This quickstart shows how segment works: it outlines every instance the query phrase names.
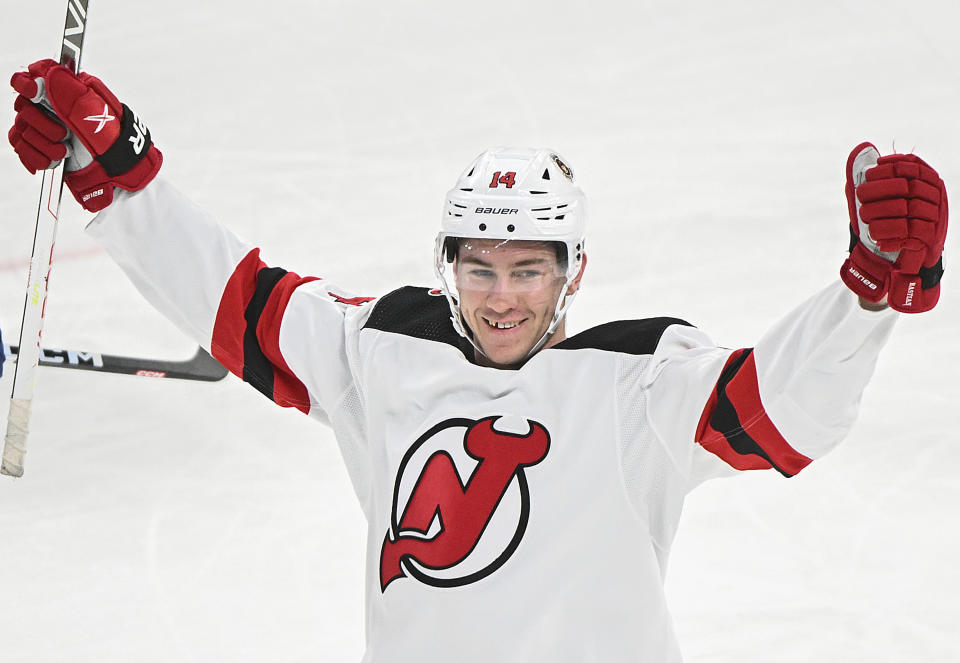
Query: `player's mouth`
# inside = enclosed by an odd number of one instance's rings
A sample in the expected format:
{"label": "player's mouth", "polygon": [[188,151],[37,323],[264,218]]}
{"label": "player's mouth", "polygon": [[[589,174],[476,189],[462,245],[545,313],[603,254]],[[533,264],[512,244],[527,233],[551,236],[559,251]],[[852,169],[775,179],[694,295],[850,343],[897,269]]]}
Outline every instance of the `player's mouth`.
{"label": "player's mouth", "polygon": [[482,320],[486,323],[487,327],[499,331],[508,331],[516,328],[523,324],[526,320],[526,319],[515,321],[494,321],[481,316]]}

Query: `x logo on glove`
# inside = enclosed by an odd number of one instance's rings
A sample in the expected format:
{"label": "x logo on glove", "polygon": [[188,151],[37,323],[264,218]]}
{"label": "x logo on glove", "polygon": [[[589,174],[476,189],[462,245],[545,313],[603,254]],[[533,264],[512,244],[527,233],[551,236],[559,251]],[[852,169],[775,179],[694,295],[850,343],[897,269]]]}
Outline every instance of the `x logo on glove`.
{"label": "x logo on glove", "polygon": [[84,120],[96,122],[99,122],[98,126],[93,133],[96,134],[100,133],[108,121],[109,122],[115,120],[115,116],[109,115],[109,108],[107,104],[105,104],[104,109],[101,115],[94,115],[85,117]]}

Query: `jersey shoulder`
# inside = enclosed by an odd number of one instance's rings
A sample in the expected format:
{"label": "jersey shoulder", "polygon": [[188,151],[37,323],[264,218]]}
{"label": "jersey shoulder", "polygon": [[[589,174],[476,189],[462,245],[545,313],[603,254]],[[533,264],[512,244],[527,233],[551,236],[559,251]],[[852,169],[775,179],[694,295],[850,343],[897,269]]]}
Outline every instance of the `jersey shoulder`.
{"label": "jersey shoulder", "polygon": [[377,299],[362,329],[371,329],[408,336],[415,338],[449,344],[463,350],[470,347],[468,342],[457,333],[450,320],[451,312],[446,298],[441,291],[425,287],[403,286]]}
{"label": "jersey shoulder", "polygon": [[[460,349],[468,359],[472,361],[473,351],[468,341],[458,334],[451,323],[450,317],[451,313],[446,299],[441,291],[425,287],[403,286],[376,300],[363,328],[398,334],[420,339],[448,344]],[[666,330],[673,325],[692,327],[690,323],[678,318],[666,317],[657,317],[645,319],[613,321],[591,328],[566,339],[552,348],[565,350],[594,349],[638,355],[653,354]]]}
{"label": "jersey shoulder", "polygon": [[568,338],[553,347],[566,350],[593,349],[637,355],[653,355],[661,338],[668,328],[674,325],[693,327],[689,322],[678,318],[666,317],[656,317],[644,319],[612,321],[586,330]]}

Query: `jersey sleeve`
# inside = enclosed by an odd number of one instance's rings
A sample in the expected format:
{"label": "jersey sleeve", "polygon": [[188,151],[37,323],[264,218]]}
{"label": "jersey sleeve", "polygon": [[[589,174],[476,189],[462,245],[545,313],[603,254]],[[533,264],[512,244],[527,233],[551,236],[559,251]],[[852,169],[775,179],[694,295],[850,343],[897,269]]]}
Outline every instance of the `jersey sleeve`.
{"label": "jersey sleeve", "polygon": [[656,348],[648,377],[650,422],[657,436],[669,449],[676,463],[688,473],[690,488],[708,478],[745,470],[770,469],[791,477],[838,445],[853,425],[864,389],[873,373],[879,352],[889,337],[898,314],[891,310],[876,312],[862,310],[855,295],[838,281],[803,303],[764,334],[754,347],[733,350],[717,347],[707,335],[695,328],[674,326],[667,329]]}
{"label": "jersey sleeve", "polygon": [[137,193],[119,192],[115,202],[96,217],[87,230],[108,252],[147,300],[231,371],[279,405],[297,409],[325,420],[352,386],[350,348],[354,323],[372,297],[353,297],[319,277],[304,277],[263,263],[259,250],[224,228],[162,178]]}

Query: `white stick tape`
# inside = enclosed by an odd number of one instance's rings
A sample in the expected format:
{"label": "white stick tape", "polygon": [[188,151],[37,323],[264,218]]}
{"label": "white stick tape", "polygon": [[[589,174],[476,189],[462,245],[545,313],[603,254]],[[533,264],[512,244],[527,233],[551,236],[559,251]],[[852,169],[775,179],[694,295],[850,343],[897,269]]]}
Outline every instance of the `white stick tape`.
{"label": "white stick tape", "polygon": [[30,400],[13,398],[10,402],[10,406],[6,436],[4,443],[0,473],[20,478],[23,474],[23,467],[31,413],[32,401]]}

